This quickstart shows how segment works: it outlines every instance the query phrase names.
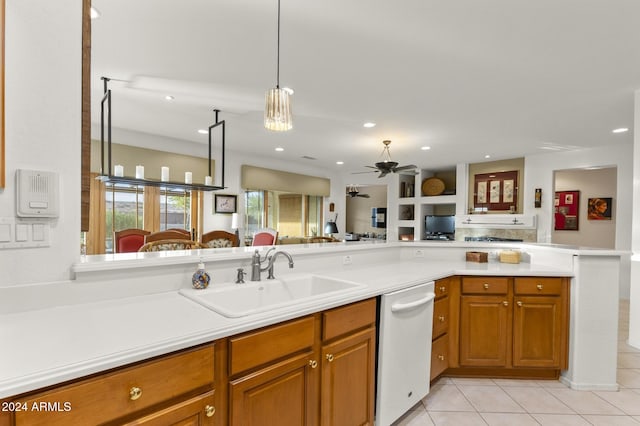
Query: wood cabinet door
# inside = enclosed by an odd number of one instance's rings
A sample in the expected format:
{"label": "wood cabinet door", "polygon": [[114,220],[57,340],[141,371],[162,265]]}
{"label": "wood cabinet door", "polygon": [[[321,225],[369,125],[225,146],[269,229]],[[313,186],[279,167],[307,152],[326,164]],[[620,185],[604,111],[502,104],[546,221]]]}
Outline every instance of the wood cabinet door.
{"label": "wood cabinet door", "polygon": [[321,410],[321,424],[335,426],[351,426],[374,425],[375,382],[375,328],[370,328],[324,346],[322,350]]}
{"label": "wood cabinet door", "polygon": [[[318,412],[318,379],[317,356],[313,351],[304,354],[291,357],[229,383],[229,426],[289,426],[312,425],[317,424]],[[316,361],[315,368],[310,364]]]}
{"label": "wood cabinet door", "polygon": [[488,296],[461,296],[460,331],[459,341],[460,357],[459,362],[461,366],[482,366],[503,367],[508,365],[510,354],[512,309],[508,297],[504,295]]}
{"label": "wood cabinet door", "polygon": [[563,320],[561,298],[550,296],[519,296],[514,299],[513,362],[514,367],[546,367],[561,368],[561,362],[563,331]]}

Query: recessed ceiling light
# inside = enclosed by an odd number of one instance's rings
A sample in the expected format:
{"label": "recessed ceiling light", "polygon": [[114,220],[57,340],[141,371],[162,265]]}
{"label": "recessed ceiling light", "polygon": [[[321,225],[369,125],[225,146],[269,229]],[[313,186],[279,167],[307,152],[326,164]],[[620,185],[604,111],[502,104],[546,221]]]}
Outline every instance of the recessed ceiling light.
{"label": "recessed ceiling light", "polygon": [[487,159],[491,157],[491,156],[487,154],[487,155],[484,156],[485,159]]}
{"label": "recessed ceiling light", "polygon": [[96,19],[100,17],[101,15],[99,11],[94,7],[90,7],[90,18],[92,19]]}
{"label": "recessed ceiling light", "polygon": [[623,133],[628,131],[630,129],[626,128],[617,128],[612,131],[614,133]]}
{"label": "recessed ceiling light", "polygon": [[294,90],[288,87],[283,87],[282,90],[283,90],[288,93],[290,94],[288,95],[292,95],[294,94]]}
{"label": "recessed ceiling light", "polygon": [[345,163],[342,161],[336,161],[336,164],[338,165],[342,165]]}
{"label": "recessed ceiling light", "polygon": [[429,150],[432,148],[429,146],[423,146],[422,145],[421,150]]}
{"label": "recessed ceiling light", "polygon": [[371,122],[367,122],[363,124],[363,127],[368,128],[372,128],[376,126],[376,123]]}
{"label": "recessed ceiling light", "polygon": [[208,130],[204,129],[200,129],[199,128],[198,133],[203,134],[207,134],[209,133]]}
{"label": "recessed ceiling light", "polygon": [[165,98],[165,100],[169,101],[173,101],[175,99],[174,96],[168,95],[166,95]]}
{"label": "recessed ceiling light", "polygon": [[280,152],[284,151],[284,148],[280,147],[276,147],[275,150],[275,151]]}

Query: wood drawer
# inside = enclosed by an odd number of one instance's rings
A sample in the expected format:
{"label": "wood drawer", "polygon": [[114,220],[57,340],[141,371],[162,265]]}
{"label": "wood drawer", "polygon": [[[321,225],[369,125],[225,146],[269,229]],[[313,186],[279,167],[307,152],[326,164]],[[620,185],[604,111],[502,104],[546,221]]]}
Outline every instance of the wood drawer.
{"label": "wood drawer", "polygon": [[563,278],[559,277],[523,277],[521,278],[515,278],[515,284],[514,291],[516,295],[560,295],[562,292]]}
{"label": "wood drawer", "polygon": [[307,316],[302,318],[268,327],[229,338],[229,375],[234,375],[270,362],[313,346],[315,338],[315,317]]}
{"label": "wood drawer", "polygon": [[509,286],[509,278],[503,277],[462,277],[462,294],[507,294]]}
{"label": "wood drawer", "polygon": [[[100,424],[128,415],[195,390],[213,387],[214,375],[214,353],[213,344],[202,348],[164,357],[137,365],[101,375],[93,378],[38,394],[19,401],[26,403],[28,407],[49,407],[46,411],[30,410],[15,412],[15,424],[32,426],[41,425],[63,425]],[[133,401],[130,395],[135,387],[141,390],[140,396]]]}
{"label": "wood drawer", "polygon": [[223,421],[215,421],[216,415],[216,411],[214,397],[214,390],[171,406],[125,424],[122,426],[138,426],[142,425],[149,426],[184,425],[212,426],[215,424],[223,424]]}
{"label": "wood drawer", "polygon": [[434,306],[434,310],[432,332],[432,338],[434,339],[440,336],[448,331],[449,323],[449,298],[442,298],[435,301]]}
{"label": "wood drawer", "polygon": [[334,338],[370,325],[375,323],[376,319],[376,299],[369,299],[364,301],[337,308],[327,311],[322,314],[322,335],[323,341],[329,340]]}
{"label": "wood drawer", "polygon": [[432,342],[431,363],[430,380],[432,380],[443,372],[448,368],[449,359],[449,355],[448,351],[449,347],[449,338],[447,334],[445,334]]}
{"label": "wood drawer", "polygon": [[435,281],[434,290],[437,299],[444,297],[448,295],[450,291],[450,278],[444,278],[446,279],[442,279]]}

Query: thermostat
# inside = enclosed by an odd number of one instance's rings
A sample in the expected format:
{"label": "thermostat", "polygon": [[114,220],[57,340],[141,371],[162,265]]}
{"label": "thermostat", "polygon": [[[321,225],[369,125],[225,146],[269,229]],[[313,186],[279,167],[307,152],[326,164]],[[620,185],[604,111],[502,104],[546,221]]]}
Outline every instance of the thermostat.
{"label": "thermostat", "polygon": [[57,218],[59,215],[59,178],[58,173],[19,169],[16,171],[17,217],[45,218]]}

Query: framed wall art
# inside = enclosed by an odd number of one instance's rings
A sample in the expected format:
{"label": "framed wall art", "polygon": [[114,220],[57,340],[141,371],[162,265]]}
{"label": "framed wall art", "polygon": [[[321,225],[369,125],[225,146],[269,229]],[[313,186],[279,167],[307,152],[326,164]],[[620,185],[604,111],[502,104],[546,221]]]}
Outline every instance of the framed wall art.
{"label": "framed wall art", "polygon": [[587,220],[611,220],[612,214],[612,198],[608,197],[609,198],[589,198],[587,206]]}
{"label": "framed wall art", "polygon": [[518,202],[517,200],[518,186],[518,171],[508,171],[506,172],[501,172],[478,174],[474,175],[474,206],[475,210],[485,210],[494,211],[498,210],[509,211],[516,211]]}
{"label": "framed wall art", "polygon": [[231,195],[215,194],[214,199],[214,213],[222,213],[229,214],[236,213],[237,207],[237,195]]}
{"label": "framed wall art", "polygon": [[554,230],[579,230],[579,191],[555,191],[554,208]]}

